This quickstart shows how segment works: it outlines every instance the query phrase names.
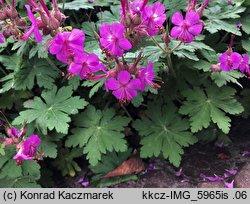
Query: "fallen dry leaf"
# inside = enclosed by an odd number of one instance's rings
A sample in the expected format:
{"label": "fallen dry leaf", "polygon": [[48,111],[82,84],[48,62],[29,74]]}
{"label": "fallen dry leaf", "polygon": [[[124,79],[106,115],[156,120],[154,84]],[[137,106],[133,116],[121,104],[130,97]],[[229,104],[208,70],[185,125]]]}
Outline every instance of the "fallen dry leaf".
{"label": "fallen dry leaf", "polygon": [[230,156],[225,154],[226,153],[219,153],[218,155],[217,153],[217,158],[222,160],[226,160],[230,159]]}
{"label": "fallen dry leaf", "polygon": [[135,173],[135,174],[140,172],[144,170],[145,170],[145,168],[144,164],[141,159],[138,155],[134,155],[129,159],[125,161],[119,166],[114,170],[110,172],[101,178],[107,178],[111,177],[122,176],[131,174]]}

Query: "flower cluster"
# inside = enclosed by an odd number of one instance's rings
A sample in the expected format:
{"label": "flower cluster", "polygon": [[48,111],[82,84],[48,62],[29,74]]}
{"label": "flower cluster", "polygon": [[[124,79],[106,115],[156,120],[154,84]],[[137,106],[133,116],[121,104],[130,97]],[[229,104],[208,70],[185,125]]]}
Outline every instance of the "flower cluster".
{"label": "flower cluster", "polygon": [[128,0],[121,0],[121,16],[120,21],[122,25],[126,28],[126,35],[128,39],[131,43],[134,46],[138,45],[143,37],[147,37],[156,35],[163,32],[164,29],[163,24],[165,22],[166,18],[165,11],[165,7],[159,2],[157,2],[153,5],[147,5],[148,1],[149,0],[135,0],[132,2]]}
{"label": "flower cluster", "polygon": [[14,127],[10,128],[7,126],[2,122],[1,126],[4,126],[8,137],[4,138],[0,138],[0,141],[4,143],[2,144],[5,146],[11,146],[15,145],[16,147],[16,155],[12,158],[16,161],[18,165],[22,165],[23,160],[40,160],[40,157],[45,155],[43,154],[38,153],[37,149],[39,146],[41,142],[41,140],[38,135],[34,134],[27,138],[24,138],[27,133],[26,126],[22,127],[19,131],[18,129]]}
{"label": "flower cluster", "polygon": [[[69,79],[74,75],[78,75],[85,80],[99,80],[104,78],[104,82],[107,92],[111,91],[116,98],[122,103],[129,102],[137,96],[138,91],[145,91],[147,86],[156,89],[160,89],[159,85],[155,83],[155,75],[152,62],[149,62],[147,67],[139,65],[142,58],[140,54],[134,63],[128,63],[125,58],[124,53],[141,43],[143,38],[152,38],[156,35],[163,35],[162,39],[167,44],[166,48],[171,50],[168,46],[171,40],[170,36],[180,41],[180,43],[190,43],[202,32],[203,24],[200,18],[209,1],[207,0],[198,8],[197,5],[197,0],[189,0],[187,11],[184,18],[182,13],[176,12],[172,18],[173,27],[170,34],[166,33],[164,28],[164,24],[167,18],[164,5],[160,2],[156,2],[152,5],[148,5],[148,0],[121,0],[120,21],[112,24],[104,23],[100,27],[99,33],[96,33],[96,38],[104,55],[105,65],[95,53],[87,53],[84,49],[85,33],[78,29],[69,30],[61,26],[66,18],[64,14],[60,12],[56,0],[52,0],[52,11],[50,11],[43,0],[27,0],[26,8],[31,25],[27,26],[25,21],[22,26],[18,26],[15,19],[12,23],[12,27],[15,27],[18,32],[19,39],[26,40],[33,34],[37,42],[42,42],[42,35],[50,35],[54,37],[46,42],[50,53],[56,56],[57,60],[67,64],[67,78]],[[3,10],[7,7],[12,9],[12,13],[16,13],[15,17],[8,15],[11,19],[19,17],[15,9],[15,1],[13,0],[11,6],[0,0]],[[34,12],[39,13],[39,17],[35,17]],[[4,35],[0,34],[0,43]]]}
{"label": "flower cluster", "polygon": [[172,28],[171,32],[171,36],[175,39],[177,39],[184,43],[191,43],[194,39],[194,37],[200,34],[202,30],[203,26],[203,25],[200,20],[200,17],[198,13],[193,11],[189,11],[186,13],[185,20],[180,12],[176,12],[173,16],[172,18],[172,22],[175,26]]}
{"label": "flower cluster", "polygon": [[15,159],[18,165],[21,165],[24,159],[25,160],[33,160],[38,159],[39,161],[39,156],[35,154],[37,154],[37,149],[41,142],[41,139],[37,136],[39,135],[31,135],[30,137],[24,140],[20,143],[18,144],[16,150],[17,148],[17,154],[12,158]]}
{"label": "flower cluster", "polygon": [[[0,19],[3,22],[0,27],[0,30],[3,30],[3,32],[0,36],[0,43],[3,43],[2,37],[7,38],[11,36],[18,40],[28,40],[33,33],[35,38],[37,42],[42,42],[42,35],[47,35],[51,34],[52,36],[56,34],[58,29],[62,26],[66,18],[64,14],[59,11],[57,3],[57,0],[52,0],[52,6],[53,8],[51,12],[50,12],[45,3],[44,0],[38,0],[39,4],[36,0],[27,0],[28,4],[25,7],[27,11],[28,17],[32,25],[29,25],[25,19],[26,18],[21,17],[17,11],[15,7],[15,0],[12,0],[10,4],[2,0],[0,0],[0,4],[2,8],[0,11]],[[39,13],[39,17],[37,19],[31,11]],[[42,34],[40,33],[40,29],[42,32]]]}
{"label": "flower cluster", "polygon": [[238,53],[233,51],[232,47],[234,39],[234,35],[232,35],[230,45],[227,51],[223,53],[219,56],[219,63],[216,65],[212,65],[212,70],[215,71],[220,71],[220,70],[228,72],[232,70],[239,70],[244,74],[248,74],[246,75],[250,76],[249,55],[245,54],[242,55]]}
{"label": "flower cluster", "polygon": [[2,21],[0,25],[0,31],[2,31],[2,34],[0,34],[0,43],[3,43],[3,38],[7,38],[11,36],[15,37],[13,38],[17,38],[19,37],[21,33],[19,29],[20,28],[26,25],[26,20],[20,16],[15,7],[15,0],[11,0],[11,4],[9,4],[3,0],[0,0],[0,8],[1,6],[0,13],[0,20]]}

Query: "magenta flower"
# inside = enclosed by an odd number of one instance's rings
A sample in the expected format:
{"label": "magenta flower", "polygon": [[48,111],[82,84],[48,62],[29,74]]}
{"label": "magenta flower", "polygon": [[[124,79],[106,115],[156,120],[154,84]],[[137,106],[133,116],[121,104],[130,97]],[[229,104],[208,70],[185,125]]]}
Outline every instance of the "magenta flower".
{"label": "magenta flower", "polygon": [[228,182],[224,181],[225,186],[228,188],[234,188],[234,180],[231,181],[233,182]]}
{"label": "magenta flower", "polygon": [[140,89],[141,85],[141,83],[139,79],[131,79],[131,76],[129,72],[127,71],[121,71],[118,75],[118,80],[117,80],[114,78],[113,77],[109,79],[106,85],[108,89],[113,91],[113,95],[118,99],[122,101],[129,101],[136,97],[137,95],[137,90]]}
{"label": "magenta flower", "polygon": [[148,28],[147,29],[149,35],[151,36],[156,35],[159,31],[159,27],[161,27],[165,21],[166,20],[165,9],[164,5],[159,2],[156,2],[153,6],[151,5],[146,6],[143,12],[142,17],[144,19],[143,23],[145,26],[146,24]]}
{"label": "magenta flower", "polygon": [[34,156],[36,154],[38,146],[40,145],[41,141],[41,139],[37,136],[39,135],[31,135],[29,138],[24,141],[23,148],[23,154],[30,156]]}
{"label": "magenta flower", "polygon": [[181,168],[174,174],[178,177],[179,177],[183,175],[182,168]]}
{"label": "magenta flower", "polygon": [[198,13],[196,12],[187,12],[184,20],[182,13],[181,15],[181,12],[177,12],[173,15],[172,19],[172,23],[177,26],[174,26],[172,29],[170,35],[175,39],[177,39],[184,43],[190,43],[194,40],[195,36],[199,35],[202,31],[203,26],[201,22],[200,21],[200,17]]}
{"label": "magenta flower", "polygon": [[38,23],[33,13],[32,13],[29,5],[25,5],[26,8],[28,13],[28,16],[32,24],[29,29],[21,38],[22,40],[26,40],[30,37],[33,32],[34,34],[34,36],[36,40],[38,43],[42,41],[42,36],[39,31],[38,25],[37,25]]}
{"label": "magenta flower", "polygon": [[19,134],[19,130],[16,128],[10,128],[12,129],[7,128],[7,135],[11,137],[16,137],[16,138],[20,137],[18,136]]}
{"label": "magenta flower", "polygon": [[231,71],[231,70],[239,68],[240,64],[242,60],[242,58],[240,54],[236,52],[232,52],[229,56],[226,51],[225,53],[222,54],[219,58],[219,59],[221,70],[226,71]]}
{"label": "magenta flower", "polygon": [[21,165],[24,159],[25,160],[33,160],[33,157],[30,156],[23,153],[23,148],[20,148],[16,155],[12,158],[17,161],[15,162],[19,165]]}
{"label": "magenta flower", "polygon": [[220,177],[216,175],[214,177],[203,175],[205,174],[200,174],[200,177],[204,179],[205,180],[206,180],[213,182],[218,181],[222,181],[225,179],[222,177]]}
{"label": "magenta flower", "polygon": [[54,39],[53,40],[49,48],[49,50],[51,54],[55,54],[58,60],[64,62],[66,64],[70,57],[72,58],[72,55],[79,54],[83,53],[84,49],[84,44],[85,36],[84,32],[78,29],[74,29],[70,32],[68,32],[58,33]]}
{"label": "magenta flower", "polygon": [[93,74],[95,72],[99,71],[104,68],[100,67],[104,64],[100,64],[98,56],[94,54],[87,54],[83,53],[79,55],[77,55],[74,59],[74,60],[69,66],[69,72],[73,74],[79,74],[82,79],[86,79],[90,78]]}
{"label": "magenta flower", "polygon": [[240,65],[239,66],[241,72],[243,73],[247,72],[248,73],[250,69],[249,68],[249,57],[246,53],[244,56],[243,54],[243,58]]}
{"label": "magenta flower", "polygon": [[226,170],[232,175],[236,175],[238,171],[235,169],[231,169],[233,170]]}
{"label": "magenta flower", "polygon": [[154,83],[153,81],[154,77],[153,64],[150,60],[148,66],[148,67],[141,70],[140,73],[141,86],[141,90],[144,91],[146,87],[147,83],[150,87],[154,88]]}
{"label": "magenta flower", "polygon": [[156,169],[156,168],[155,164],[151,163],[147,166],[147,169],[145,170],[151,171]]}
{"label": "magenta flower", "polygon": [[0,33],[0,44],[3,44],[4,43],[4,39],[3,41],[4,38],[4,35]]}
{"label": "magenta flower", "polygon": [[100,30],[100,35],[101,37],[100,42],[102,47],[110,51],[111,55],[118,56],[122,56],[124,52],[124,50],[126,51],[131,49],[132,47],[131,43],[124,37],[125,32],[125,28],[122,24],[118,23],[113,23],[111,27],[108,23],[105,23],[101,25]]}
{"label": "magenta flower", "polygon": [[250,151],[248,150],[244,150],[242,154],[243,157],[249,156],[250,155]]}
{"label": "magenta flower", "polygon": [[134,13],[140,14],[142,11],[143,13],[143,11],[145,7],[148,2],[148,0],[134,0],[131,5],[130,7],[133,13]]}
{"label": "magenta flower", "polygon": [[89,182],[84,180],[83,178],[80,178],[78,182],[81,183],[82,186],[84,187],[88,187],[89,186]]}

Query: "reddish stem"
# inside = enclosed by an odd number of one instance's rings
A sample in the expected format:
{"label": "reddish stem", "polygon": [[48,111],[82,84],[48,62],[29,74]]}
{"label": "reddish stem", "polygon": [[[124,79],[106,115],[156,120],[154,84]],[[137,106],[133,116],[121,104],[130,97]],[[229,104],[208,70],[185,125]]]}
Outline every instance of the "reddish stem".
{"label": "reddish stem", "polygon": [[46,13],[48,17],[50,17],[50,13],[44,1],[45,0],[39,0],[40,3]]}
{"label": "reddish stem", "polygon": [[125,8],[126,4],[125,0],[120,0],[123,13],[124,16],[125,14]]}
{"label": "reddish stem", "polygon": [[143,10],[147,4],[148,2],[148,0],[144,0],[143,4],[141,8],[141,10]]}
{"label": "reddish stem", "polygon": [[236,35],[232,34],[231,37],[229,48],[232,48],[234,42],[235,36]]}
{"label": "reddish stem", "polygon": [[194,9],[197,4],[197,0],[194,0],[193,3],[193,4]]}

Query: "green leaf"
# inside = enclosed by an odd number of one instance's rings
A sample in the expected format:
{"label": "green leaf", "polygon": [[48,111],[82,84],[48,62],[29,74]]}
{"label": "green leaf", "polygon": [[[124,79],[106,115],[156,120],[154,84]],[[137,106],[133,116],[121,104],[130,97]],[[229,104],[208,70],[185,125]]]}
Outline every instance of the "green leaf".
{"label": "green leaf", "polygon": [[183,148],[193,144],[198,140],[189,131],[189,124],[187,120],[183,119],[179,116],[177,112],[177,108],[172,104],[167,104],[158,102],[156,103],[151,103],[146,111],[146,115],[139,120],[137,120],[133,123],[133,127],[137,130],[142,137],[141,142],[141,157],[145,158],[148,157],[158,157],[161,153],[164,158],[169,160],[174,166],[179,167],[181,160],[181,155],[184,153]]}
{"label": "green leaf", "polygon": [[167,11],[166,13],[169,18],[171,16],[176,12],[181,10],[185,10],[187,5],[187,2],[186,2],[182,0],[177,0],[173,1],[164,1],[164,5]]}
{"label": "green leaf", "polygon": [[225,85],[230,82],[234,83],[241,87],[242,88],[243,88],[241,84],[239,83],[237,79],[243,78],[244,76],[243,74],[238,71],[233,71],[235,70],[228,72],[223,71],[219,72],[213,72],[211,75],[212,80],[214,80],[214,81],[218,87],[221,87]]}
{"label": "green leaf", "polygon": [[40,188],[42,187],[38,184],[36,182],[33,178],[29,177],[25,177],[27,176],[23,177],[16,178],[10,179],[12,178],[4,179],[0,179],[0,188]]}
{"label": "green leaf", "polygon": [[47,41],[52,37],[47,36],[43,36],[43,41],[41,43],[37,43],[31,46],[33,47],[30,50],[29,55],[29,59],[30,59],[36,56],[37,54],[38,58],[48,58],[48,50],[46,45]]}
{"label": "green leaf", "polygon": [[40,178],[40,166],[37,162],[33,161],[23,161],[22,167],[22,171],[24,176],[28,176],[32,177],[37,180]]}
{"label": "green leaf", "polygon": [[[157,46],[148,46],[143,49],[143,53],[148,60],[154,62],[152,63],[157,62],[158,62],[159,59],[162,55],[163,57],[163,51]],[[164,48],[164,44],[163,43],[159,43],[163,46]]]}
{"label": "green leaf", "polygon": [[138,178],[136,175],[127,175],[120,177],[110,178],[106,180],[101,181],[95,186],[98,188],[102,188],[112,186],[123,183],[131,181],[135,181],[139,179]]}
{"label": "green leaf", "polygon": [[92,106],[88,106],[87,110],[83,113],[77,116],[75,122],[76,128],[72,130],[73,135],[69,136],[65,144],[69,147],[77,147],[75,146],[83,147],[83,153],[87,154],[87,158],[92,166],[97,165],[98,161],[101,160],[101,155],[106,153],[107,151],[111,151],[115,150],[116,152],[121,151],[121,152],[126,151],[127,147],[123,132],[125,127],[127,126],[130,120],[125,117],[117,116],[114,109],[106,109],[103,111],[97,110]]}
{"label": "green leaf", "polygon": [[82,150],[78,148],[75,148],[71,150],[67,149],[60,149],[59,153],[58,154],[58,158],[53,162],[53,166],[54,166],[59,170],[60,170],[63,176],[69,175],[73,178],[76,174],[76,172],[80,172],[82,170],[74,160],[76,158],[80,157],[82,154]]}
{"label": "green leaf", "polygon": [[250,38],[247,40],[242,40],[242,45],[244,49],[248,52],[250,52]]}
{"label": "green leaf", "polygon": [[[173,54],[179,57],[180,58],[187,58],[195,61],[199,61],[199,59],[196,55],[195,53],[198,49],[199,50],[213,51],[213,49],[207,45],[199,41],[195,41],[189,44],[183,44],[178,47],[174,52]],[[178,46],[179,42],[180,41],[174,40],[172,40],[170,45],[172,48],[173,49]]]}
{"label": "green leaf", "polygon": [[36,80],[39,87],[43,87],[49,89],[53,87],[55,80],[58,76],[58,72],[53,68],[49,65],[47,61],[42,59],[38,60],[37,58],[33,58],[30,60],[26,60],[25,62],[20,69],[15,74],[15,78],[14,76],[15,82],[15,89],[18,90],[23,90],[27,89],[31,90],[34,86]]}
{"label": "green leaf", "polygon": [[42,92],[41,98],[36,96],[33,100],[30,100],[24,103],[24,107],[28,109],[24,111],[20,112],[20,116],[17,117],[13,122],[14,125],[18,125],[23,124],[24,120],[28,123],[35,121],[38,126],[42,130],[43,134],[47,134],[47,129],[51,130],[55,129],[59,133],[63,133],[67,134],[69,125],[68,124],[72,119],[68,116],[73,114],[77,114],[79,109],[83,109],[88,103],[84,99],[80,99],[78,96],[72,97],[73,92],[72,87],[68,86],[69,87],[63,87],[57,91],[57,88],[55,87],[51,90]]}
{"label": "green leaf", "polygon": [[39,147],[39,150],[44,153],[44,156],[47,157],[55,159],[57,156],[57,145],[52,141],[51,140],[48,136],[44,136],[43,138],[42,136],[42,141]]}
{"label": "green leaf", "polygon": [[236,22],[232,22],[228,19],[239,19],[246,8],[245,9],[242,5],[244,1],[244,0],[240,1],[236,1],[231,5],[226,2],[227,1],[221,0],[216,1],[210,2],[209,6],[205,11],[204,16],[208,18],[205,21],[205,29],[209,31],[211,33],[215,33],[219,31],[219,30],[223,30],[227,32],[233,33],[236,35],[242,36],[240,31],[236,26]]}
{"label": "green leaf", "polygon": [[96,52],[96,50],[100,48],[98,40],[96,39],[96,35],[98,32],[98,30],[96,24],[93,22],[84,22],[82,25],[82,29],[84,30],[85,36],[85,44],[84,49],[88,52]]}
{"label": "green leaf", "polygon": [[94,9],[94,6],[108,6],[112,3],[118,3],[118,0],[96,0],[92,3],[89,2],[89,0],[73,0],[73,1],[59,4],[59,8],[63,8],[71,10],[88,9]]}
{"label": "green leaf", "polygon": [[89,98],[91,98],[97,93],[99,89],[103,86],[104,82],[105,79],[102,79],[98,81],[85,81],[82,86],[87,87],[92,87],[90,91],[89,92]]}
{"label": "green leaf", "polygon": [[10,159],[0,170],[0,179],[7,177],[10,178],[15,178],[21,176],[22,176],[22,170],[21,166],[19,166],[17,165],[15,160]]}
{"label": "green leaf", "polygon": [[10,91],[5,93],[0,96],[0,108],[7,109],[12,109],[12,107],[13,107],[15,103],[20,102],[22,102],[25,98],[26,100],[32,96],[31,92],[25,91],[16,91],[12,90]]}
{"label": "green leaf", "polygon": [[234,97],[236,90],[232,88],[228,87],[223,87],[219,88],[214,85],[212,85],[203,90],[203,89],[196,87],[193,89],[189,89],[182,92],[182,95],[186,97],[187,99],[182,106],[179,111],[182,114],[190,116],[191,128],[192,132],[197,132],[203,129],[208,127],[211,121],[217,125],[225,134],[229,134],[230,126],[231,119],[225,113],[234,114],[240,114],[245,110],[242,106]]}
{"label": "green leaf", "polygon": [[5,152],[4,147],[6,147],[2,144],[0,144],[0,156],[3,155],[1,156],[5,156]]}
{"label": "green leaf", "polygon": [[99,19],[99,24],[104,23],[102,22],[108,23],[119,22],[120,16],[120,5],[116,5],[118,6],[111,6],[110,8],[111,12],[106,10],[107,11],[103,11],[97,14],[97,15]]}
{"label": "green leaf", "polygon": [[242,114],[242,115],[244,118],[248,118],[250,115],[250,105],[249,107],[250,101],[250,90],[249,88],[247,89],[242,90],[241,94],[240,94],[241,96],[240,101],[244,107],[245,111]]}
{"label": "green leaf", "polygon": [[0,61],[4,66],[7,70],[15,70],[20,68],[23,60],[22,57],[15,54],[11,55],[13,56],[1,55],[0,56]]}

